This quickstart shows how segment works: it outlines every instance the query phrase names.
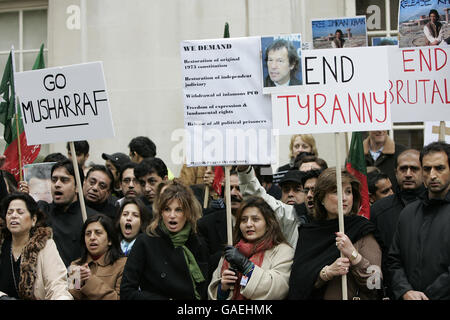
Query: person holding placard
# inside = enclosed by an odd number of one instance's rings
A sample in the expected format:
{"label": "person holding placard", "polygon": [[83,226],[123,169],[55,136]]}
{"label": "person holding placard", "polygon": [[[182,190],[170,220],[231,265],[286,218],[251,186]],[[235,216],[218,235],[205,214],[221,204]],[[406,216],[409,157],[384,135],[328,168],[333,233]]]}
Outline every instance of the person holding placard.
{"label": "person holding placard", "polygon": [[208,271],[208,263],[209,255],[207,247],[203,239],[197,234],[197,221],[201,215],[202,208],[190,189],[175,179],[158,188],[161,193],[156,196],[154,206],[154,217],[146,232],[138,236],[129,255],[125,267],[121,285],[121,300],[158,300],[162,299],[187,300],[197,300],[206,298]]}
{"label": "person holding placard", "polygon": [[0,300],[13,300],[17,299],[32,300],[73,300],[68,290],[67,274],[66,268],[59,254],[52,236],[52,230],[46,224],[44,215],[33,198],[29,194],[16,192],[7,196],[2,203],[0,225]]}
{"label": "person holding placard", "polygon": [[[56,244],[61,257],[67,267],[73,261],[81,256],[80,238],[80,233],[83,226],[83,220],[76,182],[73,164],[70,159],[54,164],[51,170],[51,191],[53,200],[50,204],[44,201],[39,201],[38,206],[48,217],[49,223],[53,230],[53,238]],[[86,212],[87,217],[99,213],[86,205]],[[80,180],[83,185],[84,175],[79,164]]]}
{"label": "person holding placard", "polygon": [[287,86],[292,86],[301,85],[301,81],[295,77],[300,67],[300,58],[294,45],[289,41],[282,39],[274,41],[270,46],[268,46],[265,52],[265,60],[267,67],[268,74],[264,81],[264,87]]}
{"label": "person holding placard", "polygon": [[392,242],[388,255],[388,268],[391,278],[391,288],[396,299],[413,300],[450,300],[450,188],[450,145],[444,142],[434,142],[425,146],[420,153],[420,158],[424,183],[427,188],[424,198],[415,201],[409,204],[401,211]]}
{"label": "person holding placard", "polygon": [[85,222],[81,233],[82,243],[82,253],[80,258],[71,263],[71,267],[79,268],[80,278],[80,288],[75,288],[69,290],[75,300],[119,300],[120,294],[120,286],[124,267],[127,259],[123,255],[115,229],[112,221],[108,216],[101,214],[89,217]]}
{"label": "person holding placard", "polygon": [[234,246],[226,246],[224,255],[215,271],[211,282],[208,288],[208,295],[210,299],[226,300],[224,299],[241,300],[249,299],[254,300],[283,300],[288,294],[288,284],[294,250],[287,242],[282,233],[273,211],[263,198],[253,197],[243,202],[237,213],[233,239]]}
{"label": "person holding placard", "polygon": [[[301,226],[289,283],[289,299],[299,300],[310,299],[342,300],[342,285],[341,276],[347,274],[348,299],[377,299],[377,292],[371,281],[381,281],[381,249],[374,236],[375,226],[364,217],[358,215],[361,197],[359,190],[359,181],[346,171],[342,170],[343,209],[344,217],[345,233],[339,232],[338,215],[338,205],[336,168],[329,168],[322,172],[315,185],[314,204],[314,220],[307,224]],[[371,270],[377,270],[373,275]]]}

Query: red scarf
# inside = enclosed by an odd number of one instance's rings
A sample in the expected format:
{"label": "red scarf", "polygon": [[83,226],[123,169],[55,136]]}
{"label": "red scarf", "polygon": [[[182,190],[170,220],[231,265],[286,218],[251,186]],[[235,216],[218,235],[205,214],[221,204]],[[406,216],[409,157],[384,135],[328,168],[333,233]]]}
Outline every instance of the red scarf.
{"label": "red scarf", "polygon": [[[247,242],[241,239],[235,246],[238,250],[252,262],[256,265],[260,267],[264,259],[264,255],[265,251],[270,249],[274,246],[271,240],[267,240],[258,244],[256,247],[254,243]],[[235,283],[234,287],[234,291],[233,295],[232,300],[247,300],[240,292],[240,284],[242,276],[242,273],[238,272],[238,278]],[[221,275],[224,270],[229,269],[229,262],[224,259],[221,271]]]}

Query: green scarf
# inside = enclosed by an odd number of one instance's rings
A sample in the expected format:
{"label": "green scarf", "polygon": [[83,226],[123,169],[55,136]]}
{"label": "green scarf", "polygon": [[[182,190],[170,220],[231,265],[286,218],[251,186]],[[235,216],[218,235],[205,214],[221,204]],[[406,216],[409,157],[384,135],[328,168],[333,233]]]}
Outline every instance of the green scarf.
{"label": "green scarf", "polygon": [[185,246],[185,242],[188,240],[191,230],[191,223],[186,222],[182,230],[176,233],[173,233],[168,230],[163,221],[160,221],[160,227],[164,232],[168,234],[175,248],[182,247],[187,265],[189,269],[190,274],[194,289],[196,299],[200,300],[201,298],[200,294],[196,291],[196,283],[201,283],[199,282],[206,281],[198,265],[194,256],[190,250]]}

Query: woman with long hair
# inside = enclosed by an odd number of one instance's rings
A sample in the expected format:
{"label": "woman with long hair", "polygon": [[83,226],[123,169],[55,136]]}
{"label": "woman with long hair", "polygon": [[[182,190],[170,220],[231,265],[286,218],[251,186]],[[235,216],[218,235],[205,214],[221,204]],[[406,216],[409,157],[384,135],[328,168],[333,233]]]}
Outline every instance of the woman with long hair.
{"label": "woman with long hair", "polygon": [[7,196],[2,202],[0,224],[0,299],[49,300],[73,300],[68,290],[66,267],[59,254],[55,243],[52,238],[52,230],[45,224],[45,216],[39,209],[35,200],[29,194],[16,192]]}
{"label": "woman with long hair", "polygon": [[78,268],[80,276],[81,283],[79,288],[70,289],[70,292],[76,300],[118,300],[120,296],[120,286],[122,278],[123,270],[126,260],[122,253],[117,235],[112,220],[107,216],[103,214],[98,214],[93,216],[88,217],[84,223],[81,235],[82,249],[81,258],[72,262],[71,267],[72,270]]}
{"label": "woman with long hair", "polygon": [[249,299],[254,300],[280,300],[286,298],[288,291],[288,284],[294,251],[285,239],[271,207],[261,197],[250,197],[242,203],[237,213],[233,239],[234,246],[227,246],[213,277],[208,289],[209,298],[222,300],[226,299],[239,300]]}
{"label": "woman with long hair", "polygon": [[137,198],[126,198],[121,205],[116,216],[115,227],[118,232],[121,249],[125,256],[128,256],[137,237],[141,233],[145,231],[151,219],[151,214],[141,199]]}
{"label": "woman with long hair", "polygon": [[[313,221],[300,227],[299,234],[289,285],[289,299],[318,299],[333,300],[342,299],[341,275],[347,275],[348,298],[373,299],[377,298],[377,293],[369,283],[369,278],[381,277],[381,249],[374,235],[375,227],[367,218],[358,215],[360,207],[360,182],[346,170],[342,170],[342,193],[345,233],[339,232],[338,213],[338,202],[336,172],[336,168],[328,168],[320,174],[315,186]],[[375,270],[375,275],[369,270]]]}
{"label": "woman with long hair", "polygon": [[206,299],[206,280],[208,276],[208,261],[209,257],[207,246],[197,233],[197,221],[201,216],[202,208],[191,189],[175,179],[159,187],[153,206],[153,220],[147,228],[146,232],[139,235],[128,258],[121,287],[121,300],[135,300],[178,299],[191,300]]}

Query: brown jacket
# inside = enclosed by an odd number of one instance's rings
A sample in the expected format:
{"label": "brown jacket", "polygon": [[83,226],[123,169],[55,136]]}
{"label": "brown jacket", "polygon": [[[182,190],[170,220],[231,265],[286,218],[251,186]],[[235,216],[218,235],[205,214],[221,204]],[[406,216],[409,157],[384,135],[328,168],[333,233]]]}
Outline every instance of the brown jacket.
{"label": "brown jacket", "polygon": [[203,184],[203,178],[207,167],[189,167],[188,168],[186,164],[184,164],[180,172],[179,178],[184,184],[188,186],[198,184]]}
{"label": "brown jacket", "polygon": [[[91,271],[91,275],[90,277],[79,290],[75,289],[71,289],[69,290],[75,300],[120,300],[120,287],[123,271],[127,258],[123,257],[116,260],[114,264],[110,265],[106,265],[103,256],[94,262],[90,256],[87,261]],[[73,265],[78,265],[79,259],[71,263]]]}
{"label": "brown jacket", "polygon": [[[375,289],[369,289],[367,285],[367,281],[373,274],[367,271],[368,266],[377,265],[381,271],[381,249],[373,235],[370,234],[357,241],[354,245],[355,249],[361,254],[362,258],[358,264],[351,266],[349,271],[347,274],[347,285],[348,299],[350,300],[354,298],[359,290],[358,295],[361,300],[372,300],[377,298],[377,293]],[[341,300],[342,296],[341,277],[335,277],[327,282],[323,281],[319,276],[315,285],[317,287],[327,285],[323,298],[325,300]]]}

